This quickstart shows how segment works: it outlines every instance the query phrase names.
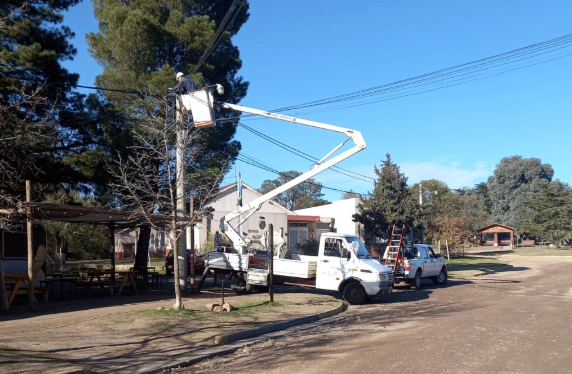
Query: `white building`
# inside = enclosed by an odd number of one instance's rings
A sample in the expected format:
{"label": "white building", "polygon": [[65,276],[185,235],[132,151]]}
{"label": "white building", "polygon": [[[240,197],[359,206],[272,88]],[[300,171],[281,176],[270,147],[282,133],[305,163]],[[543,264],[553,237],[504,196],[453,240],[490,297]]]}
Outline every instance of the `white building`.
{"label": "white building", "polygon": [[353,221],[353,214],[358,213],[359,198],[351,198],[332,202],[329,204],[293,211],[294,215],[288,216],[289,226],[289,247],[295,246],[295,242],[302,242],[309,237],[318,240],[322,232],[331,230],[340,233],[359,236],[363,241],[364,233],[363,225]]}
{"label": "white building", "polygon": [[[261,206],[260,210],[253,214],[250,218],[240,225],[240,232],[244,240],[251,239],[254,248],[260,247],[269,224],[273,224],[275,230],[285,234],[288,227],[288,215],[293,213],[280,205],[272,201],[268,201]],[[207,218],[203,219],[203,222],[198,225],[198,229],[195,233],[195,248],[202,248],[210,235],[211,241],[217,231],[220,232],[220,219],[226,215],[237,209],[237,184],[234,183],[220,188],[210,201],[207,206],[213,208],[214,212]],[[244,205],[253,200],[263,195],[262,194],[244,183],[242,183],[242,199]],[[238,219],[234,219],[230,223],[234,228],[238,223]]]}
{"label": "white building", "polygon": [[[364,233],[363,225],[353,221],[352,217],[358,210],[359,198],[350,198],[311,208],[297,210],[293,212],[272,201],[267,202],[246,221],[240,225],[240,232],[245,240],[249,238],[255,248],[262,248],[265,234],[268,229],[269,224],[273,224],[275,231],[281,232],[290,250],[295,250],[297,244],[301,244],[310,239],[319,240],[322,233],[330,231],[359,236],[363,241]],[[237,209],[237,185],[234,183],[221,187],[206,206],[214,210],[210,216],[203,219],[195,228],[195,249],[203,252],[213,250],[215,233],[220,232],[220,219],[226,215]],[[137,239],[137,233],[129,230],[116,234],[116,246],[118,257],[124,256],[129,257],[133,255],[136,248],[132,248]],[[149,251],[152,256],[163,256],[171,248],[166,232],[152,230]],[[244,205],[263,195],[253,188],[243,183],[243,201]],[[186,236],[187,248],[191,248],[190,229],[188,227]],[[229,223],[235,228],[238,223],[238,218]]]}

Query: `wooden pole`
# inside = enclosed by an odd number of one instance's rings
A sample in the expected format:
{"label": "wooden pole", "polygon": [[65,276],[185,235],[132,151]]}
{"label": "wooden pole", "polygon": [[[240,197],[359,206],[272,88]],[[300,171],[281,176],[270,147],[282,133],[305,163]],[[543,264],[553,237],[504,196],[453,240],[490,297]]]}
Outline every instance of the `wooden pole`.
{"label": "wooden pole", "polygon": [[[34,288],[34,275],[33,273],[34,269],[33,236],[33,222],[30,209],[27,213],[27,253],[28,261],[27,265],[28,269],[28,303],[29,307],[33,308],[35,303]],[[26,202],[31,202],[31,180],[26,180],[25,184],[26,194]],[[17,291],[16,289],[11,292]]]}
{"label": "wooden pole", "polygon": [[109,240],[110,250],[109,250],[111,258],[111,264],[112,268],[111,279],[115,281],[115,272],[116,268],[115,251],[116,253],[115,244],[115,229],[111,226],[109,226]]}
{"label": "wooden pole", "polygon": [[183,127],[181,101],[180,97],[177,94],[176,101],[176,212],[177,227],[173,227],[174,232],[179,235],[176,239],[177,241],[177,250],[174,254],[174,259],[178,259],[179,263],[179,287],[185,288],[187,285],[187,268],[186,233],[184,229],[179,230],[180,224],[180,220],[184,219],[186,209],[185,176],[185,139],[187,135]]}
{"label": "wooden pole", "polygon": [[274,255],[273,234],[273,224],[269,224],[269,244],[270,248],[269,253],[269,274],[268,285],[269,290],[270,302],[274,302],[273,291],[273,259]]}
{"label": "wooden pole", "polygon": [[446,239],[446,244],[447,256],[447,260],[450,260],[449,253],[448,239]]}

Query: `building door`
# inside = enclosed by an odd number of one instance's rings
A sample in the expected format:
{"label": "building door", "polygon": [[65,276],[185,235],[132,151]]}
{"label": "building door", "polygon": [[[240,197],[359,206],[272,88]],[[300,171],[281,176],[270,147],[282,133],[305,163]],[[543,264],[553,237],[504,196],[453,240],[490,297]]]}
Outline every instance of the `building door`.
{"label": "building door", "polygon": [[291,251],[296,250],[296,245],[304,243],[308,238],[308,225],[306,222],[302,223],[298,222],[290,222],[288,228],[288,249]]}

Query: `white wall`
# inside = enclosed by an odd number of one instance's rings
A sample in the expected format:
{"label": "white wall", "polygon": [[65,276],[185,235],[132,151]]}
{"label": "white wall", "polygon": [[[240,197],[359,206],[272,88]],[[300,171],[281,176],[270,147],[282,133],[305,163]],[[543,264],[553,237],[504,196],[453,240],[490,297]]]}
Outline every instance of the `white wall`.
{"label": "white wall", "polygon": [[[288,211],[284,208],[270,201],[263,204],[260,210],[252,215],[247,221],[241,224],[241,232],[248,233],[242,238],[250,238],[254,243],[261,238],[268,229],[269,224],[273,224],[276,231],[282,228],[286,234],[287,230],[287,219]],[[220,231],[219,224],[221,218],[236,209],[237,199],[236,186],[232,187],[216,195],[214,200],[210,202],[207,206],[214,208],[212,218],[203,220],[198,226],[198,240],[196,239],[196,247],[201,248],[207,237],[207,231],[214,235],[216,231]],[[243,206],[262,195],[259,192],[246,188],[243,184]],[[238,224],[238,219],[234,219],[229,223],[234,227]],[[260,227],[261,217],[264,217],[265,227]]]}
{"label": "white wall", "polygon": [[352,198],[348,199],[335,201],[330,204],[309,208],[294,211],[295,214],[300,215],[308,215],[319,216],[325,218],[335,218],[335,228],[338,233],[357,235],[362,239],[364,234],[363,229],[360,224],[352,221],[352,215],[357,213],[357,206],[359,203],[360,198]]}

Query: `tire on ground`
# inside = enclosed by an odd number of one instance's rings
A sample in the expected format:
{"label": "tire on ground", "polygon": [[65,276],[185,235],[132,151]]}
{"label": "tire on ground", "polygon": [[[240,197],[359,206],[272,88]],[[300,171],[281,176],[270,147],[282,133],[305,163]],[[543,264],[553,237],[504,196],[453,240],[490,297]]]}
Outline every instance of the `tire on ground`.
{"label": "tire on ground", "polygon": [[360,305],[364,303],[367,299],[367,295],[364,288],[360,283],[356,282],[352,282],[347,284],[344,288],[343,293],[343,297],[349,304],[354,305]]}
{"label": "tire on ground", "polygon": [[246,282],[246,277],[245,273],[234,273],[231,278],[231,287],[234,292],[238,294],[247,294],[252,292],[254,288],[255,287],[251,285]]}
{"label": "tire on ground", "polygon": [[448,278],[447,272],[445,267],[442,267],[442,268],[438,276],[432,278],[432,281],[437,285],[441,285],[445,284]]}
{"label": "tire on ground", "polygon": [[412,286],[416,288],[415,289],[419,290],[421,289],[422,279],[422,274],[421,270],[417,270],[415,277],[413,280]]}

